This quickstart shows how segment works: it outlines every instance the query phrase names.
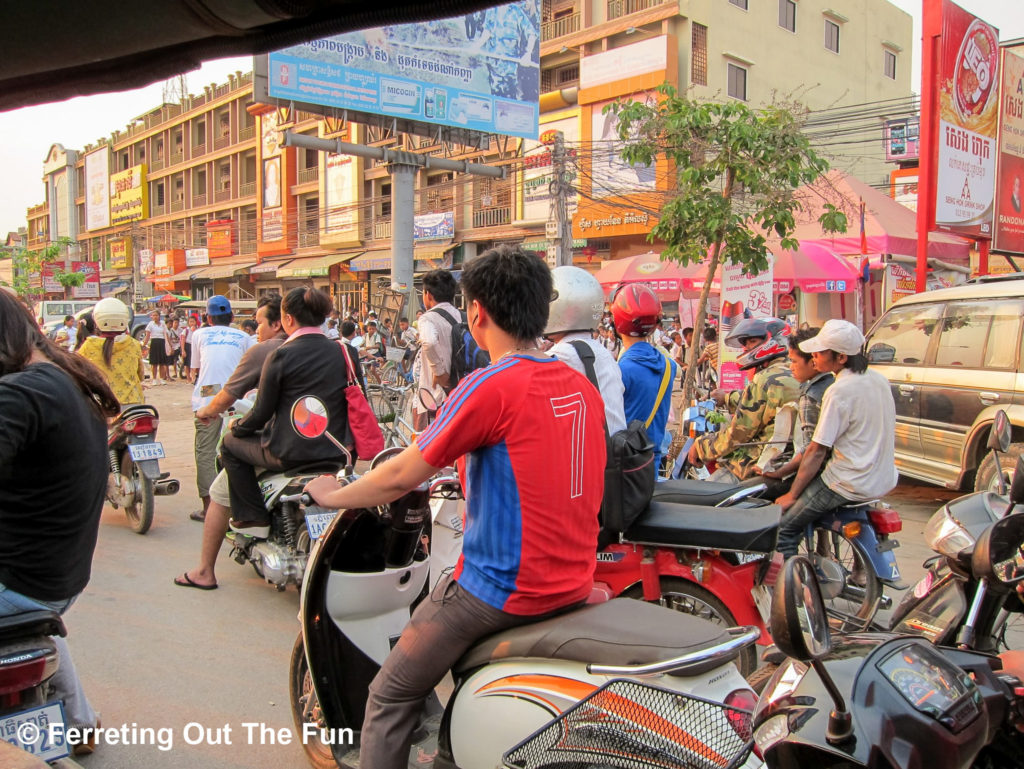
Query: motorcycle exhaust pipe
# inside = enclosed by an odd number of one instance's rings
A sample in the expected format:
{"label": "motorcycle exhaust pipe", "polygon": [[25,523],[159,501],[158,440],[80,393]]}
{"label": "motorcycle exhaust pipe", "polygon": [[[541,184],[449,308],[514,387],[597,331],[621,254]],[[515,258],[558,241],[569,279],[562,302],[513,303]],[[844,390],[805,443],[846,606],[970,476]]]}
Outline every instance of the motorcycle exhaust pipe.
{"label": "motorcycle exhaust pipe", "polygon": [[172,495],[178,493],[180,486],[180,482],[176,479],[158,480],[154,486],[154,494],[159,496]]}

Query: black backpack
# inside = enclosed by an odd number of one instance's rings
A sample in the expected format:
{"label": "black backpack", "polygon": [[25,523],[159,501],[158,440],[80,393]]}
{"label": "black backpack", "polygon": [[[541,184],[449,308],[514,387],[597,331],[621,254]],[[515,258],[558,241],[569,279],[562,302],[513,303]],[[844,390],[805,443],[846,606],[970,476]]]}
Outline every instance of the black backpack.
{"label": "black backpack", "polygon": [[[600,512],[600,520],[602,532],[600,543],[603,547],[618,538],[609,536],[624,533],[647,508],[653,495],[656,481],[656,472],[654,464],[654,446],[648,436],[643,421],[633,419],[624,430],[608,435],[606,422],[607,454],[604,495]],[[585,342],[577,340],[571,342],[585,368],[588,379],[599,390],[595,367],[595,356],[593,351]]]}
{"label": "black backpack", "polygon": [[481,349],[473,338],[463,315],[460,311],[458,321],[446,311],[434,306],[431,311],[439,314],[447,321],[451,329],[451,345],[452,351],[449,367],[449,386],[445,388],[447,393],[456,387],[461,380],[473,370],[485,367],[491,363],[488,352]]}

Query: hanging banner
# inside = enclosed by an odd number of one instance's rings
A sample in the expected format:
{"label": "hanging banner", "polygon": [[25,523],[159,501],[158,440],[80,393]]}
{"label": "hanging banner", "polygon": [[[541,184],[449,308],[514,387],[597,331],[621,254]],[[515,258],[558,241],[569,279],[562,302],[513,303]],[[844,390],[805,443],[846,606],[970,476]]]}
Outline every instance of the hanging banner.
{"label": "hanging banner", "polygon": [[129,239],[108,240],[109,255],[109,267],[113,269],[122,269],[131,267],[131,259],[130,255],[131,243]]}
{"label": "hanging banner", "polygon": [[81,286],[76,286],[72,288],[72,297],[78,299],[100,299],[100,263],[97,261],[73,261],[71,264],[73,273],[81,273],[85,275],[85,280]]}
{"label": "hanging banner", "polygon": [[1022,185],[1024,181],[1024,58],[1010,50],[1003,50],[1002,71],[1000,97],[999,145],[996,193],[996,217],[993,240],[993,250],[1024,254],[1024,206],[1022,202]]}
{"label": "hanging banner", "polygon": [[41,265],[41,280],[43,292],[47,294],[52,293],[64,293],[64,286],[55,278],[58,270],[62,269],[64,265],[59,262],[43,262]]}
{"label": "hanging banner", "polygon": [[999,55],[998,30],[948,0],[944,0],[940,73],[938,153],[936,211],[936,226],[969,237],[991,237],[992,229],[998,110]]}
{"label": "hanging banner", "polygon": [[720,268],[721,284],[721,302],[719,328],[719,387],[728,390],[739,390],[746,386],[747,373],[739,370],[736,360],[743,351],[726,346],[724,340],[736,324],[747,318],[768,318],[773,316],[773,256],[769,253],[769,265],[765,271],[755,276],[744,275],[742,265],[726,264]]}

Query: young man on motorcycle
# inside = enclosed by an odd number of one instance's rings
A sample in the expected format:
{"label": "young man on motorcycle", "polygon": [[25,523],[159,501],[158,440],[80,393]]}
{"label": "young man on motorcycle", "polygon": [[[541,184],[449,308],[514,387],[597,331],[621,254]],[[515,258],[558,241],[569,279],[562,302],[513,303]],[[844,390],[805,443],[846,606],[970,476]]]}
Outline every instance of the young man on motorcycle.
{"label": "young man on motorcycle", "polygon": [[659,468],[663,454],[663,446],[671,404],[671,390],[677,374],[677,367],[663,348],[657,348],[647,340],[660,322],[661,302],[651,289],[641,284],[628,284],[621,287],[614,295],[611,306],[615,328],[622,337],[623,352],[618,359],[624,387],[623,403],[626,423],[638,420],[647,425],[647,434],[653,444],[655,468]]}
{"label": "young man on motorcycle", "polygon": [[558,360],[539,352],[535,345],[547,322],[553,279],[543,262],[515,247],[502,246],[481,254],[466,267],[461,282],[467,305],[468,327],[479,346],[489,352],[493,363],[466,376],[451,393],[431,426],[404,452],[344,488],[330,475],[314,479],[305,488],[321,506],[333,508],[375,507],[398,498],[462,457],[467,512],[463,553],[453,575],[442,579],[430,597],[422,601],[371,686],[361,738],[360,765],[377,769],[398,769],[407,765],[410,739],[424,699],[450,668],[480,638],[514,626],[534,622],[583,604],[591,590],[606,456],[601,398],[587,379]]}
{"label": "young man on motorcycle", "polygon": [[583,269],[572,266],[559,266],[552,271],[555,298],[551,301],[547,326],[544,330],[544,336],[555,344],[547,351],[586,377],[586,369],[573,343],[580,341],[594,352],[594,368],[604,405],[605,420],[610,435],[626,428],[623,404],[623,385],[621,371],[613,356],[600,341],[593,338],[592,331],[600,325],[604,302],[604,292],[597,280]]}
{"label": "young man on motorcycle", "polygon": [[816,336],[799,344],[801,350],[812,355],[817,371],[834,373],[836,380],[825,392],[820,415],[811,443],[806,448],[790,491],[775,501],[785,510],[778,537],[778,549],[786,559],[796,555],[806,526],[828,511],[849,503],[874,499],[888,493],[898,482],[894,461],[895,408],[889,383],[882,375],[868,369],[866,356],[862,352],[864,337],[858,328],[848,321],[832,319],[826,322]]}
{"label": "young man on motorcycle", "polygon": [[715,461],[719,467],[711,476],[712,481],[733,482],[746,480],[754,475],[754,468],[763,447],[759,445],[771,437],[776,413],[781,406],[799,398],[799,387],[786,364],[788,325],[777,319],[747,318],[735,325],[725,341],[728,346],[744,349],[736,362],[741,370],[754,368],[755,375],[742,393],[716,390],[711,394],[719,405],[728,402],[733,409],[733,417],[726,429],[699,437],[689,449],[688,460],[692,465],[700,466],[709,461]]}

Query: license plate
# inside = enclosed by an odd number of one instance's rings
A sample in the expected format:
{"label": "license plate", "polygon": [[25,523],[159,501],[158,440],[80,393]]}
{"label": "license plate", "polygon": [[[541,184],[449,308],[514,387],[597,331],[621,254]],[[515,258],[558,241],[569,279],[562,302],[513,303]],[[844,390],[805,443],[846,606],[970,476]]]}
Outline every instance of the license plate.
{"label": "license plate", "polygon": [[305,518],[307,529],[312,540],[316,540],[324,533],[336,515],[338,511],[329,511],[331,512],[315,513],[307,512]]}
{"label": "license plate", "polygon": [[153,459],[160,459],[165,458],[165,453],[162,445],[159,441],[152,443],[129,444],[128,446],[132,460],[136,462]]}
{"label": "license plate", "polygon": [[751,590],[751,593],[763,622],[769,624],[771,613],[771,594],[766,585],[755,585]]}
{"label": "license plate", "polygon": [[65,722],[62,703],[55,703],[0,718],[0,738],[14,745],[46,762],[51,762],[68,756],[70,752],[67,743],[64,726]]}

